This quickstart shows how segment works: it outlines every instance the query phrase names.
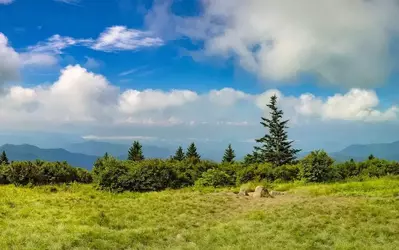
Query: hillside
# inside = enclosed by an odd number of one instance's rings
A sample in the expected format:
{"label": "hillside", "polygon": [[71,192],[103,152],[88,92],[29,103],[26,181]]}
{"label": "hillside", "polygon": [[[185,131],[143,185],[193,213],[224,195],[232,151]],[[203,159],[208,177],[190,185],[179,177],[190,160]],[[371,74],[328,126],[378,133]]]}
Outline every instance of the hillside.
{"label": "hillside", "polygon": [[360,145],[353,145],[349,146],[342,150],[338,152],[332,153],[331,155],[338,160],[348,160],[352,158],[356,160],[365,160],[371,153],[376,157],[388,160],[394,160],[399,161],[399,141],[395,141],[397,142],[389,143],[370,144]]}
{"label": "hillside", "polygon": [[88,169],[92,168],[93,164],[97,158],[97,156],[88,155],[79,153],[72,153],[64,149],[44,149],[31,145],[27,144],[19,145],[6,144],[0,147],[0,151],[6,151],[9,160],[17,160],[22,161],[27,160],[29,161],[38,159],[48,161],[67,161],[71,165],[76,167],[80,167]]}

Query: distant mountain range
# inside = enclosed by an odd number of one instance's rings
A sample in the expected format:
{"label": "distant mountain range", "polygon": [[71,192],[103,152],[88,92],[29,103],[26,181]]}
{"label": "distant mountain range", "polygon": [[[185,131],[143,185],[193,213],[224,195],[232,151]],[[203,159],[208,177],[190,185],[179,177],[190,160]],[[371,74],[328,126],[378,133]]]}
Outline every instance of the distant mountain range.
{"label": "distant mountain range", "polygon": [[30,161],[34,160],[39,159],[47,161],[67,161],[71,165],[76,167],[80,167],[88,169],[91,169],[93,164],[97,158],[97,156],[88,155],[79,153],[72,153],[64,149],[42,149],[38,147],[31,145],[26,144],[20,145],[16,145],[6,144],[0,147],[0,152],[5,151],[9,160]]}
{"label": "distant mountain range", "polygon": [[[92,168],[93,164],[99,156],[103,156],[106,152],[120,159],[127,159],[127,153],[130,146],[122,144],[115,144],[104,142],[87,141],[82,143],[77,143],[69,145],[64,148],[52,149],[44,149],[28,144],[18,145],[6,144],[0,147],[0,152],[5,151],[10,160],[34,160],[39,159],[47,161],[67,161],[71,166],[80,167],[88,169]],[[147,145],[143,145],[143,151],[145,156],[149,158],[168,158],[171,154],[168,149]]]}
{"label": "distant mountain range", "polygon": [[364,145],[352,145],[338,152],[330,154],[331,156],[338,161],[343,161],[348,160],[352,158],[355,160],[359,161],[367,159],[370,154],[373,154],[375,157],[384,159],[389,160],[399,161],[399,141],[395,141],[397,142],[389,143],[370,144]]}
{"label": "distant mountain range", "polygon": [[[64,148],[50,149],[44,149],[28,144],[18,145],[6,144],[0,147],[0,151],[6,151],[7,155],[10,160],[34,160],[39,159],[49,161],[66,161],[73,166],[91,169],[94,163],[99,156],[103,156],[106,152],[120,159],[127,159],[127,152],[130,145],[108,143],[106,142],[89,141],[81,143],[77,143],[69,145]],[[391,143],[386,143],[362,145],[352,145],[338,152],[329,153],[331,157],[340,162],[352,159],[358,161],[365,160],[371,153],[376,157],[391,160],[399,161],[399,141]],[[143,149],[144,155],[148,158],[167,158],[174,153],[167,148],[148,145],[143,145]],[[301,158],[308,154],[303,152],[298,156]],[[220,160],[216,158],[212,160]]]}

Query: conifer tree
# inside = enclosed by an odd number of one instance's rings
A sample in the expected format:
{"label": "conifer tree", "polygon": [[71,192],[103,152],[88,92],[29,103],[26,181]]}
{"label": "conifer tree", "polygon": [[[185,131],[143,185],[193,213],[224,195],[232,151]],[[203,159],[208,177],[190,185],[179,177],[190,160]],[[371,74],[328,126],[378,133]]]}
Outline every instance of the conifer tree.
{"label": "conifer tree", "polygon": [[109,159],[109,155],[108,152],[106,152],[103,157],[105,159]]}
{"label": "conifer tree", "polygon": [[175,156],[174,154],[173,159],[179,161],[183,161],[185,159],[185,155],[182,147],[180,145],[176,151]]}
{"label": "conifer tree", "polygon": [[140,161],[145,159],[142,150],[142,146],[139,141],[134,141],[128,152],[128,160],[133,161]]}
{"label": "conifer tree", "polygon": [[7,156],[4,150],[0,156],[0,165],[8,165],[9,163],[8,157]]}
{"label": "conifer tree", "polygon": [[229,144],[227,149],[225,151],[222,162],[227,163],[233,163],[234,161],[235,155],[236,157],[234,150],[232,148],[231,144]]}
{"label": "conifer tree", "polygon": [[195,143],[193,143],[195,142],[191,143],[187,150],[186,154],[186,158],[190,159],[194,159],[198,160],[200,159],[200,155],[197,153],[197,149]]}
{"label": "conifer tree", "polygon": [[275,166],[279,166],[292,163],[296,158],[296,154],[301,151],[298,149],[294,149],[292,146],[293,141],[288,141],[288,135],[286,129],[288,128],[287,124],[289,120],[283,120],[283,111],[277,108],[277,95],[272,95],[270,102],[267,106],[270,110],[270,119],[268,118],[261,117],[262,121],[260,123],[270,132],[261,138],[256,140],[256,142],[262,144],[259,146],[255,146],[255,150],[256,154],[254,154],[255,161],[260,162],[270,162]]}
{"label": "conifer tree", "polygon": [[368,158],[368,160],[372,160],[376,158],[375,157],[373,154],[370,154]]}

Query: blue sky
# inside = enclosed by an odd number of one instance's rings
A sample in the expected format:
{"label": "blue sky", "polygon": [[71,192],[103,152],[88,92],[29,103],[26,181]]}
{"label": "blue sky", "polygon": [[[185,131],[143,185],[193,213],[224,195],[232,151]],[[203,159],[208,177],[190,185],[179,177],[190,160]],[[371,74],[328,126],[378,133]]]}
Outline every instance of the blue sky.
{"label": "blue sky", "polygon": [[[69,141],[91,139],[124,142],[137,138],[146,143],[186,144],[192,140],[219,146],[231,142],[244,151],[252,146],[251,141],[264,133],[259,124],[259,117],[265,114],[264,106],[272,94],[277,93],[280,98],[280,106],[291,121],[290,136],[305,150],[322,147],[333,151],[353,143],[390,142],[398,139],[399,95],[396,39],[399,29],[399,5],[394,1],[370,1],[356,0],[350,5],[346,1],[306,0],[302,2],[269,0],[230,1],[182,0],[114,0],[104,1],[82,0],[0,0],[0,127],[3,136],[0,142],[27,142],[50,146],[61,145]],[[329,6],[329,13],[324,13],[325,3]]]}

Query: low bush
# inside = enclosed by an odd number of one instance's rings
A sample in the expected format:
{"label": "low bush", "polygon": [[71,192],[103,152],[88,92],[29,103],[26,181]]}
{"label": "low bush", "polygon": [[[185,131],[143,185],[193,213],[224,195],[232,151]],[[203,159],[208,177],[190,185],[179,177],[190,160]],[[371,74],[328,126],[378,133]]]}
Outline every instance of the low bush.
{"label": "low bush", "polygon": [[27,161],[15,161],[8,165],[1,166],[0,173],[0,183],[5,184],[11,183],[18,186],[21,185],[36,185],[57,184],[74,182],[89,183],[92,181],[91,174],[87,170],[74,168],[69,165],[65,162],[55,162],[33,161],[35,162]]}
{"label": "low bush", "polygon": [[205,186],[218,187],[231,186],[235,184],[234,178],[225,172],[221,170],[217,169],[209,169],[209,170],[203,173],[201,177],[195,183],[196,186]]}
{"label": "low bush", "polygon": [[200,178],[202,174],[210,169],[215,169],[219,166],[217,163],[210,161],[200,161],[196,163],[191,160],[186,160],[182,161],[169,161],[168,163],[171,167],[176,173],[177,177],[176,186],[179,187],[185,187],[192,186]]}
{"label": "low bush", "polygon": [[329,180],[331,175],[332,163],[333,165],[334,161],[326,152],[321,150],[322,151],[313,151],[301,161],[301,177],[305,180],[309,182],[324,182]]}
{"label": "low bush", "polygon": [[93,169],[93,173],[95,173],[95,179],[97,186],[101,189],[116,192],[120,192],[128,189],[131,185],[130,181],[128,177],[129,172],[129,168],[123,162],[111,157],[105,159],[101,159],[101,164],[95,165]]}
{"label": "low bush", "polygon": [[156,191],[163,190],[169,188],[176,188],[180,186],[179,180],[178,180],[176,172],[172,167],[174,165],[168,164],[164,161],[160,160],[148,160],[140,162],[133,162],[129,168],[129,175],[131,187],[130,185],[129,190],[134,191]]}

